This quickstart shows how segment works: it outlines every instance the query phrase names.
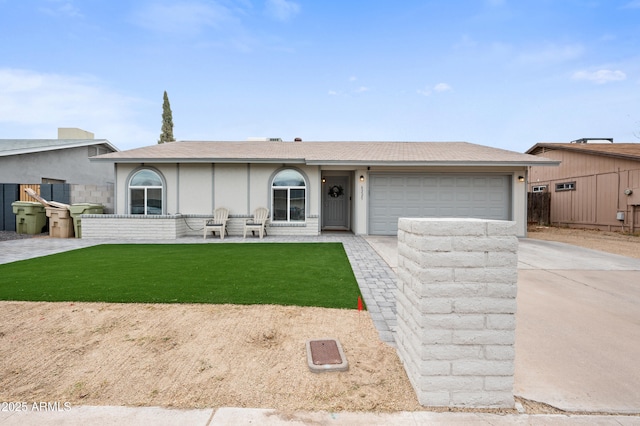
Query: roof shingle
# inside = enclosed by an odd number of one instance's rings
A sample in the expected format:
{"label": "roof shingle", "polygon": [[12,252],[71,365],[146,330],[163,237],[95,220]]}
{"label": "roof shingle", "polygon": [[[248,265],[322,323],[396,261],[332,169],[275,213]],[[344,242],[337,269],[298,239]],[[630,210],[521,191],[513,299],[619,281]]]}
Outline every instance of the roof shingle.
{"label": "roof shingle", "polygon": [[131,162],[256,162],[274,163],[279,162],[314,164],[319,165],[325,164],[412,165],[445,164],[476,165],[487,164],[498,165],[503,164],[516,165],[557,165],[556,161],[536,156],[464,142],[283,142],[249,141],[227,142],[181,141],[150,146],[93,157],[97,161]]}

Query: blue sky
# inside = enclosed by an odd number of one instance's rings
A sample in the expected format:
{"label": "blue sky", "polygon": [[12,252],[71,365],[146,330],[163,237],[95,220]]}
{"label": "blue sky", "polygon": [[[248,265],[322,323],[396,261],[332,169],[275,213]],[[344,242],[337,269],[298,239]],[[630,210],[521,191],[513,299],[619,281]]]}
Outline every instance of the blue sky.
{"label": "blue sky", "polygon": [[613,137],[616,142],[640,142],[640,35],[640,0],[401,0],[191,0],[187,1],[39,0],[0,0],[0,138],[56,138],[58,127],[79,127],[107,139],[122,150],[155,144],[160,134],[163,90],[168,92],[174,118],[174,134],[178,140],[242,140],[259,136],[320,141],[465,141],[523,152],[538,142],[565,142],[584,137]]}

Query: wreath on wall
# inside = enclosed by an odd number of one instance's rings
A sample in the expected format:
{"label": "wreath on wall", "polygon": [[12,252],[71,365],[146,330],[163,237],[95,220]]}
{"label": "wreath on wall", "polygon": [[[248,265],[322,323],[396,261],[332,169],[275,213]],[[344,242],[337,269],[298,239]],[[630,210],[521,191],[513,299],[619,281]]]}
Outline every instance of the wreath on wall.
{"label": "wreath on wall", "polygon": [[334,198],[336,198],[342,196],[344,193],[343,187],[340,185],[335,185],[331,187],[330,187],[328,195]]}

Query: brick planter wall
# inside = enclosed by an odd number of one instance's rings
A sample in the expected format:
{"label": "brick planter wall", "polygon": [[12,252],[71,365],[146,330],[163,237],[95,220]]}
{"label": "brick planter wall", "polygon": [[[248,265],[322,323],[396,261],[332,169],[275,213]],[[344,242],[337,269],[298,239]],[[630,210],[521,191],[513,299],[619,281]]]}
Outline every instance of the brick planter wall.
{"label": "brick planter wall", "polygon": [[158,239],[174,239],[185,234],[185,223],[179,216],[167,215],[148,216],[136,215],[100,215],[86,214],[81,216],[82,220],[82,238],[85,239]]}
{"label": "brick planter wall", "polygon": [[[91,239],[172,239],[188,236],[203,236],[203,221],[213,217],[206,215],[160,215],[156,216],[132,215],[118,215],[106,214],[102,215],[86,214],[81,216],[82,224],[82,238]],[[268,236],[281,236],[304,235],[315,236],[319,235],[318,226],[318,217],[308,218],[305,224],[281,225],[267,225]],[[227,228],[229,236],[242,236],[246,219],[252,216],[235,216],[228,219]],[[207,238],[212,238],[211,234]]]}
{"label": "brick planter wall", "polygon": [[517,281],[517,253],[516,222],[467,219],[417,219],[401,218],[399,222],[398,243],[397,343],[398,352],[421,404],[427,406],[512,408],[514,404],[513,392],[515,324]]}

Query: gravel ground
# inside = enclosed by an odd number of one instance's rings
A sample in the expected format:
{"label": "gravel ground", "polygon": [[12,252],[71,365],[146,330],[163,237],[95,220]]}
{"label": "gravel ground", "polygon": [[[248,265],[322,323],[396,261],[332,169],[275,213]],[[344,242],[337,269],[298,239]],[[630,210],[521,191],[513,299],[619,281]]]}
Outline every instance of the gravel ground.
{"label": "gravel ground", "polygon": [[634,235],[627,233],[574,228],[568,228],[548,226],[529,226],[528,238],[543,240],[560,242],[574,245],[582,247],[640,259],[640,235]]}
{"label": "gravel ground", "polygon": [[[34,235],[26,234],[19,234],[13,231],[0,231],[0,241],[6,241],[20,239],[24,239],[36,237]],[[40,234],[37,236],[44,236],[49,234]]]}

